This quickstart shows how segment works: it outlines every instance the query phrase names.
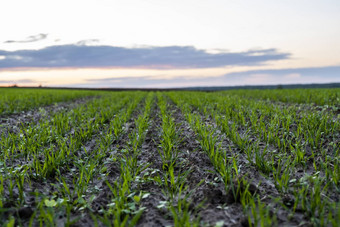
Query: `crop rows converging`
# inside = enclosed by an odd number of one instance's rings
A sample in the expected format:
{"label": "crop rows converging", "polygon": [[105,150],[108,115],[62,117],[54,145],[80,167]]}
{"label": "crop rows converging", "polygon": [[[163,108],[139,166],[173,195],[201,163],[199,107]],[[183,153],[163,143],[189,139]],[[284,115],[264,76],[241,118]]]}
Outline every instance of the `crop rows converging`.
{"label": "crop rows converging", "polygon": [[8,89],[7,98],[0,99],[0,200],[0,226],[338,226],[340,219],[340,111],[339,89],[325,89],[315,94],[310,90],[287,90],[200,92],[179,91],[165,92],[122,91],[118,92],[63,90],[42,90]]}

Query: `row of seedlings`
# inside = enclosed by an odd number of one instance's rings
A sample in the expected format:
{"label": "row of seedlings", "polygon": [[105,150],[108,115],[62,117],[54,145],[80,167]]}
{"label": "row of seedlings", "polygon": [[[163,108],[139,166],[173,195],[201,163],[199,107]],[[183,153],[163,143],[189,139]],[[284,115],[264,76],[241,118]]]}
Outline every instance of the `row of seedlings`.
{"label": "row of seedlings", "polygon": [[230,205],[235,202],[240,203],[242,206],[243,212],[247,215],[247,219],[240,219],[239,222],[246,225],[255,226],[264,224],[269,226],[277,224],[276,216],[270,212],[270,209],[264,205],[257,193],[256,188],[245,175],[241,174],[241,170],[237,160],[238,156],[233,155],[231,146],[229,149],[222,148],[220,140],[216,133],[216,127],[210,124],[206,124],[204,120],[200,114],[194,112],[190,107],[180,96],[176,96],[176,94],[170,94],[171,99],[180,107],[187,120],[193,129],[196,131],[198,139],[204,151],[205,151],[224,185],[227,198],[226,205]]}
{"label": "row of seedlings", "polygon": [[189,209],[192,203],[190,195],[195,191],[190,188],[187,180],[191,172],[191,168],[187,168],[185,161],[187,161],[181,153],[179,147],[183,139],[181,136],[180,125],[176,123],[174,117],[172,116],[171,109],[165,98],[162,94],[158,93],[158,104],[160,111],[160,115],[162,123],[161,128],[161,137],[158,151],[162,161],[162,168],[159,177],[157,178],[159,186],[161,187],[166,200],[160,203],[159,208],[164,208],[171,214],[171,218],[174,226],[199,226],[199,216],[195,215],[199,207],[195,209]]}
{"label": "row of seedlings", "polygon": [[[6,154],[2,156],[4,165],[1,169],[1,172],[12,173],[0,180],[4,189],[1,194],[2,207],[5,209],[2,215],[12,217],[11,221],[16,217],[16,222],[31,217],[30,223],[36,219],[44,223],[53,223],[56,215],[53,208],[57,207],[57,204],[45,202],[50,200],[46,197],[53,196],[55,187],[54,181],[69,172],[80,173],[83,168],[83,164],[84,160],[79,159],[83,144],[90,139],[101,130],[103,125],[107,123],[129,100],[134,100],[134,94],[125,94],[121,93],[105,97],[80,106],[67,112],[58,113],[47,120],[42,120],[36,125],[29,125],[25,128],[22,128],[19,135],[13,134],[7,137],[11,139],[2,142],[2,148],[6,149],[10,148],[10,155]],[[78,199],[72,198],[71,202],[65,199],[59,206],[69,202],[76,207]],[[73,186],[77,188],[73,191],[84,192],[84,189],[74,181]],[[51,208],[47,214],[45,211],[46,206]],[[76,193],[80,198],[82,193]]]}
{"label": "row of seedlings", "polygon": [[[265,127],[264,131],[270,131],[273,127],[264,124],[261,118],[265,114],[270,115],[270,111],[260,113],[259,120],[255,117],[248,117],[260,111],[269,108],[268,106],[263,106],[263,103],[257,103],[253,104],[250,102],[246,105],[238,100],[227,99],[227,101],[213,97],[206,98],[205,105],[201,104],[203,98],[201,94],[201,97],[196,97],[192,103],[206,115],[212,115],[218,124],[222,126],[223,130],[232,141],[240,147],[242,151],[246,153],[248,161],[253,164],[266,175],[273,178],[276,187],[281,193],[283,197],[293,193],[294,198],[289,198],[283,206],[286,210],[292,207],[292,217],[296,210],[302,210],[305,214],[306,219],[316,224],[324,224],[327,222],[335,224],[339,216],[337,212],[339,209],[337,198],[338,191],[337,187],[338,181],[336,180],[339,172],[338,167],[338,159],[333,162],[327,162],[327,156],[324,155],[326,162],[320,161],[318,167],[315,162],[311,165],[309,160],[305,157],[301,157],[296,150],[287,154],[287,151],[276,147],[277,151],[269,152],[269,142],[263,144],[250,140],[257,137],[252,137],[252,134],[256,129]],[[294,175],[292,171],[295,169],[301,169],[301,162],[309,162],[310,165],[302,165],[303,170],[313,169],[318,170],[314,175],[310,176],[306,174],[297,180],[298,174]],[[322,168],[326,173],[326,177],[320,176],[320,168],[335,163],[335,168]],[[328,134],[333,135],[333,128],[338,126],[331,125],[331,129],[328,129]],[[335,155],[340,151],[334,145],[333,147]],[[289,117],[278,118],[275,114],[275,118],[283,121]],[[295,141],[295,147],[300,141]],[[296,157],[291,161],[290,156]],[[209,103],[216,103],[216,105],[209,105]],[[255,109],[246,108],[255,106]],[[310,117],[309,122],[314,121]],[[241,128],[245,129],[241,134]],[[193,100],[192,96],[187,96]],[[307,199],[310,195],[312,199]],[[256,136],[260,139],[262,136]],[[274,113],[275,109],[271,108]],[[285,125],[289,125],[288,121]],[[260,135],[259,131],[255,131]],[[292,150],[292,145],[289,146]],[[327,217],[328,221],[324,218]]]}
{"label": "row of seedlings", "polygon": [[6,115],[10,114],[17,113],[39,107],[49,105],[60,102],[73,101],[80,98],[97,96],[105,94],[107,92],[97,91],[73,90],[51,89],[26,89],[22,88],[18,89],[4,88],[0,88],[0,115]]}
{"label": "row of seedlings", "polygon": [[138,163],[138,157],[141,152],[141,146],[145,138],[149,125],[149,121],[151,109],[154,98],[154,93],[149,93],[146,98],[144,112],[138,116],[134,123],[134,127],[129,134],[126,144],[122,146],[117,154],[111,158],[115,160],[113,161],[118,163],[120,176],[117,178],[107,178],[105,182],[110,191],[109,198],[106,199],[108,203],[104,205],[98,214],[92,214],[92,219],[95,225],[103,224],[106,226],[135,226],[138,222],[146,207],[141,206],[141,200],[145,199],[150,194],[140,190],[132,185],[144,170],[148,167],[148,163]]}
{"label": "row of seedlings", "polygon": [[[72,209],[67,209],[68,213],[61,218],[56,221],[65,225],[69,223],[76,223],[81,225],[91,222],[90,217],[96,210],[94,202],[99,192],[102,190],[101,183],[106,181],[106,179],[109,174],[108,165],[112,162],[112,158],[108,157],[111,153],[111,144],[120,139],[126,134],[126,123],[131,117],[137,106],[141,105],[141,101],[145,96],[145,94],[138,94],[138,96],[132,96],[128,98],[127,102],[117,110],[116,114],[112,115],[110,120],[95,134],[93,135],[92,139],[88,140],[82,146],[77,156],[77,161],[75,162],[75,167],[69,172],[67,177],[61,176],[57,179],[56,189],[59,193],[55,197],[67,198],[66,202],[72,202],[64,205],[76,204],[76,206],[71,206]],[[73,212],[69,214],[69,210]]]}
{"label": "row of seedlings", "polygon": [[266,100],[273,101],[278,102],[276,101],[287,103],[303,103],[321,105],[338,105],[340,102],[340,88],[334,88],[332,89],[306,89],[272,90],[241,90],[225,91],[220,93],[228,95],[233,95],[237,97],[246,98]]}

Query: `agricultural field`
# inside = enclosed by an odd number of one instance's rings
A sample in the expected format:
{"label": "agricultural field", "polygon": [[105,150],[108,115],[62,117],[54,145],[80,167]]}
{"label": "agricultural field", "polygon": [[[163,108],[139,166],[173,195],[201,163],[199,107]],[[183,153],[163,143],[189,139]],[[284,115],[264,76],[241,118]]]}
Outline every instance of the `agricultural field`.
{"label": "agricultural field", "polygon": [[124,91],[117,92],[37,89],[0,89],[0,226],[205,226],[340,226],[340,89],[317,89],[239,90],[215,92],[203,92],[183,91],[160,92]]}

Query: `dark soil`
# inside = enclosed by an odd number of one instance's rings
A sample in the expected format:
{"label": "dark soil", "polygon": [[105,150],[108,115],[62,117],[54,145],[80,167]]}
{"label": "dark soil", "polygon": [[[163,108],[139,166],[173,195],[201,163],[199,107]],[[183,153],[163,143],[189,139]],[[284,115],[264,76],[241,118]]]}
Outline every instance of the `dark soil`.
{"label": "dark soil", "polygon": [[[227,190],[219,175],[215,170],[208,156],[201,147],[196,134],[185,119],[179,108],[169,100],[170,106],[169,110],[174,118],[181,140],[178,147],[179,153],[179,164],[175,170],[175,175],[183,171],[190,170],[185,184],[189,187],[185,193],[189,195],[191,219],[200,218],[200,226],[215,226],[218,222],[225,226],[249,226],[248,219],[238,198],[233,195],[232,191]],[[239,177],[249,181],[248,191],[252,194],[258,196],[270,210],[269,215],[276,215],[279,226],[307,226],[311,225],[307,216],[299,208],[292,216],[290,204],[294,203],[294,197],[290,194],[284,194],[279,192],[274,185],[273,176],[263,173],[248,161],[243,151],[224,135],[219,126],[210,118],[204,118],[205,124],[212,126],[216,129],[215,135],[221,145],[221,149],[226,150],[229,158],[235,157],[240,170]],[[140,175],[141,182],[132,183],[132,189],[150,193],[150,196],[142,200],[140,206],[146,208],[136,226],[173,226],[173,219],[168,209],[157,207],[164,201],[168,200],[161,187],[154,181],[146,176],[153,177],[162,172],[162,161],[159,153],[162,122],[158,105],[155,101],[150,114],[149,127],[138,158],[138,166],[150,165]],[[106,209],[112,198],[112,193],[106,182],[113,183],[120,177],[120,164],[113,160],[120,155],[122,150],[128,148],[129,135],[136,127],[135,120],[143,111],[142,104],[136,108],[129,121],[125,123],[124,132],[120,138],[113,140],[105,155],[98,164],[98,169],[93,181],[88,186],[88,194],[84,199],[88,201],[92,195],[96,196],[88,209],[72,211],[71,217],[66,217],[65,210],[56,211],[57,226],[64,226],[68,218],[79,219],[73,226],[94,226],[92,215],[100,217],[102,209]],[[54,195],[61,197],[58,188],[62,186],[57,179],[51,178],[43,181],[32,179],[30,184],[25,185],[25,204],[18,205],[14,202],[19,196],[17,188],[15,188],[13,198],[3,205],[4,210],[0,210],[0,219],[6,219],[11,215],[21,220],[17,225],[28,226],[30,218],[37,211],[36,207],[43,195],[50,198]],[[85,103],[90,99],[84,99],[69,103],[64,103],[18,114],[0,117],[0,132],[5,133],[6,131],[17,132],[21,123],[35,122],[56,112],[72,108],[80,104]],[[97,140],[104,135],[97,133],[88,141],[84,143],[87,153],[82,149],[77,152],[78,159],[87,160],[93,158],[94,152],[98,147]],[[68,170],[63,173],[67,183],[72,186],[74,178],[80,175],[78,170],[71,171],[75,166],[69,166]],[[304,176],[306,172],[312,174],[316,172],[309,163],[307,168],[301,168],[292,173],[292,178],[298,179]],[[327,195],[334,200],[339,201],[338,194],[330,190]],[[100,175],[99,168],[107,167],[107,176],[103,177]],[[289,208],[285,209],[277,204],[277,198]],[[238,133],[243,134],[246,130],[240,127]],[[17,160],[16,165],[27,162],[23,160]],[[249,140],[258,141],[257,137],[253,135]],[[9,198],[9,193],[5,192],[5,198]],[[38,226],[39,222],[33,222],[33,226]],[[102,132],[106,131],[107,127],[103,126]],[[263,142],[262,150],[266,146]],[[99,227],[104,225],[99,222]]]}
{"label": "dark soil", "polygon": [[[93,221],[90,215],[91,212],[97,212],[109,203],[112,193],[105,183],[105,179],[112,183],[119,175],[120,168],[118,164],[111,161],[117,154],[118,150],[126,146],[129,139],[128,135],[134,129],[134,121],[139,114],[143,101],[136,109],[129,120],[123,127],[124,132],[122,133],[121,137],[114,140],[102,161],[98,166],[102,167],[107,166],[108,178],[103,178],[99,176],[95,176],[93,181],[87,186],[90,193],[85,199],[88,200],[91,195],[97,193],[96,197],[92,203],[92,211],[88,210],[84,213],[79,211],[72,211],[70,219],[80,219],[72,226],[93,226]],[[51,177],[43,180],[34,178],[30,179],[30,183],[25,185],[24,189],[25,199],[25,204],[21,207],[14,201],[19,197],[18,188],[14,187],[14,192],[11,200],[9,193],[6,191],[4,196],[7,202],[3,205],[4,211],[0,213],[0,219],[11,216],[17,217],[21,224],[27,226],[29,220],[35,211],[37,213],[36,207],[43,197],[51,198],[53,195],[60,198],[64,197],[59,192],[59,187],[63,187],[61,183],[55,178]],[[39,122],[40,119],[58,111],[69,110],[92,99],[93,98],[78,100],[72,103],[64,103],[54,106],[50,106],[35,112],[33,110],[18,116],[19,118],[14,122],[20,126],[22,119],[32,122]],[[99,149],[97,141],[103,136],[103,132],[108,131],[109,121],[106,127],[104,124],[101,131],[91,137],[91,139],[85,142],[81,149],[71,155],[77,156],[79,160],[87,160],[93,158],[95,149]],[[74,190],[73,180],[77,178],[80,174],[77,167],[70,163],[66,169],[73,171],[67,171],[62,173],[68,186],[72,194]],[[67,220],[65,210],[59,210],[56,215],[57,226],[64,226]],[[22,159],[16,159],[10,166],[20,166],[30,161]],[[16,125],[8,124],[7,127],[15,128]],[[33,226],[38,226],[38,223],[33,222]],[[76,158],[72,156],[72,161]],[[45,111],[49,111],[47,114]]]}
{"label": "dark soil", "polygon": [[49,118],[53,114],[62,111],[67,111],[74,108],[78,105],[86,103],[95,98],[93,97],[89,97],[85,98],[78,99],[70,102],[65,102],[57,103],[53,105],[45,106],[34,109],[29,110],[18,113],[6,115],[0,115],[0,134],[10,132],[15,132],[17,133],[21,125],[26,125],[30,123],[37,123],[43,118]]}
{"label": "dark soil", "polygon": [[[204,120],[205,118],[206,125],[210,125],[217,129],[215,135],[220,138],[219,142],[222,142],[222,148],[231,152],[229,157],[236,157],[238,166],[241,166],[240,176],[245,178],[249,182],[251,182],[250,186],[254,189],[251,189],[260,197],[261,201],[266,203],[266,206],[270,208],[270,213],[275,214],[276,215],[279,226],[300,226],[302,222],[304,226],[313,226],[309,216],[305,214],[299,205],[294,214],[291,214],[292,205],[294,202],[294,196],[290,193],[282,193],[277,190],[274,184],[274,180],[272,174],[267,174],[257,169],[257,167],[249,162],[242,150],[238,148],[235,144],[220,131],[220,127],[216,124],[212,118],[207,118],[201,115]],[[315,170],[313,166],[313,162],[310,158],[305,166],[298,165],[295,170],[291,172],[290,179],[294,179],[298,180],[303,177],[307,176],[311,176],[314,174],[319,174],[320,176],[324,176],[323,170]],[[339,202],[339,192],[337,188],[329,186],[324,194],[333,201]],[[260,141],[261,154],[267,145],[253,134],[249,137],[249,141]],[[239,126],[238,132],[241,136],[246,133],[247,129]],[[276,160],[275,153],[274,156],[269,155],[266,157],[270,162],[272,157]],[[281,201],[287,208],[286,210],[276,202]],[[271,145],[268,150],[273,150],[278,149]],[[245,225],[244,219],[241,218],[239,223]],[[307,151],[306,155],[311,156],[313,153]],[[233,202],[229,200],[226,204]],[[237,201],[235,201],[237,205]]]}

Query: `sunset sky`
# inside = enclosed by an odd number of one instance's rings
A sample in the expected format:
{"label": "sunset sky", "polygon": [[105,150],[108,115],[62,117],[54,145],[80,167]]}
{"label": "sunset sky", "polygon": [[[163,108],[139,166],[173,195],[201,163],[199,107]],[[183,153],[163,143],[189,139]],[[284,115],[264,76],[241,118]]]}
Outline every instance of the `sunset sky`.
{"label": "sunset sky", "polygon": [[340,82],[340,0],[290,0],[280,1],[258,0],[149,0],[61,0],[57,1],[41,0],[12,0],[0,2],[0,86],[16,85],[23,86],[109,87],[171,87],[300,84]]}

